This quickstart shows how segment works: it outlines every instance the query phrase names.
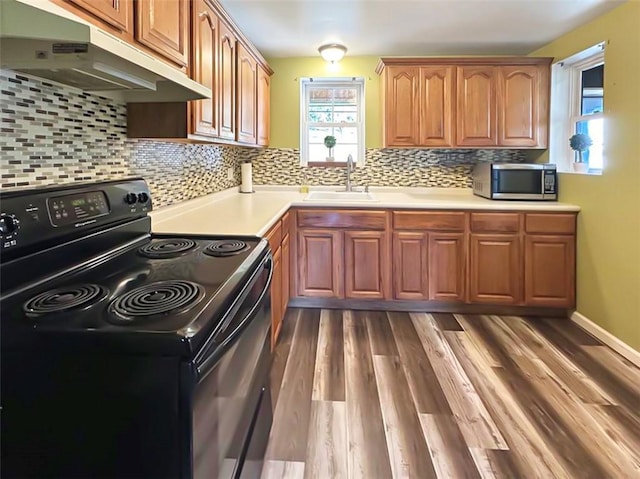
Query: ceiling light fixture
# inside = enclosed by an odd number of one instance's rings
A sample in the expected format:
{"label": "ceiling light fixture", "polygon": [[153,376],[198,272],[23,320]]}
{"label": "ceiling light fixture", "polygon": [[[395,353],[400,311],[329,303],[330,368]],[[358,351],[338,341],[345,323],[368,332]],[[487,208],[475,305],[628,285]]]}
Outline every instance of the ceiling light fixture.
{"label": "ceiling light fixture", "polygon": [[343,58],[347,51],[347,48],[343,45],[335,43],[327,44],[320,46],[318,50],[323,59],[328,62],[333,63],[339,62]]}

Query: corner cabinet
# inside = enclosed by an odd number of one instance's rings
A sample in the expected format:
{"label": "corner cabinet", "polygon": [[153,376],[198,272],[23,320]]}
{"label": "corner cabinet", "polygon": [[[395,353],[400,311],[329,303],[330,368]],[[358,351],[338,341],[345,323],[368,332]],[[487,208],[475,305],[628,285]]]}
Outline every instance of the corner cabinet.
{"label": "corner cabinet", "polygon": [[[213,98],[188,102],[164,103],[139,103],[127,105],[127,137],[132,138],[161,139],[168,141],[232,144],[247,146],[269,146],[270,76],[274,73],[264,59],[236,26],[216,0],[192,0],[191,5],[191,39],[189,47],[191,59],[191,78],[211,89]],[[166,2],[174,6],[179,5],[182,10],[189,2]],[[146,0],[159,9],[165,2]]]}
{"label": "corner cabinet", "polygon": [[382,58],[376,71],[382,75],[384,147],[399,147],[489,148],[494,147],[528,148],[546,148],[548,142],[550,58],[516,57],[479,58]]}

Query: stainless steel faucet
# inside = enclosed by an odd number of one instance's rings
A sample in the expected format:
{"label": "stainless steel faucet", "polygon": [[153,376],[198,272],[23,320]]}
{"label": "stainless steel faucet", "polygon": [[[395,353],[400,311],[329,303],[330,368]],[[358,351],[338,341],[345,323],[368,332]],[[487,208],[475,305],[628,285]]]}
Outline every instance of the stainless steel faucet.
{"label": "stainless steel faucet", "polygon": [[346,181],[346,190],[348,192],[352,192],[351,174],[355,170],[355,166],[352,155],[350,153],[347,158]]}

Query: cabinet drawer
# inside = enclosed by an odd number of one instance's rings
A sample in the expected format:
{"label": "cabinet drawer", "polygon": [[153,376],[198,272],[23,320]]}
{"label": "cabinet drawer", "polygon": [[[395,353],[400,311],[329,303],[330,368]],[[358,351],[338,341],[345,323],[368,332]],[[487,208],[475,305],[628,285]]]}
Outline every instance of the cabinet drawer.
{"label": "cabinet drawer", "polygon": [[291,215],[289,211],[287,211],[282,217],[282,236],[283,238],[287,236],[290,233],[291,229]]}
{"label": "cabinet drawer", "polygon": [[265,238],[269,243],[272,253],[275,253],[280,246],[282,238],[282,230],[281,221],[277,221],[274,225],[265,236]]}
{"label": "cabinet drawer", "polygon": [[393,212],[393,223],[394,229],[401,230],[422,230],[447,231],[464,231],[465,227],[465,212],[431,212],[411,211]]}
{"label": "cabinet drawer", "polygon": [[517,213],[471,213],[471,230],[474,232],[518,232],[520,229],[520,215]]}
{"label": "cabinet drawer", "polygon": [[297,210],[297,226],[301,228],[309,227],[320,228],[352,228],[372,230],[385,230],[387,221],[387,215],[385,211],[355,210],[337,211],[339,210]]}
{"label": "cabinet drawer", "polygon": [[529,233],[567,234],[575,234],[576,228],[576,214],[549,214],[526,214],[526,232]]}

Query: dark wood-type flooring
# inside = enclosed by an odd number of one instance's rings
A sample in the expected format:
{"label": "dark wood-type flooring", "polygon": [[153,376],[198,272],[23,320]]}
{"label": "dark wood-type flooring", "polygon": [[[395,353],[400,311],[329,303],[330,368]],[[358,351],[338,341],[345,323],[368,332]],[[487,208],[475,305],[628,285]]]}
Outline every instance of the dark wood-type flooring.
{"label": "dark wood-type flooring", "polygon": [[262,478],[367,478],[455,478],[640,478],[640,370],[568,320],[496,316],[290,309],[286,316],[272,366],[272,393],[276,410]]}

